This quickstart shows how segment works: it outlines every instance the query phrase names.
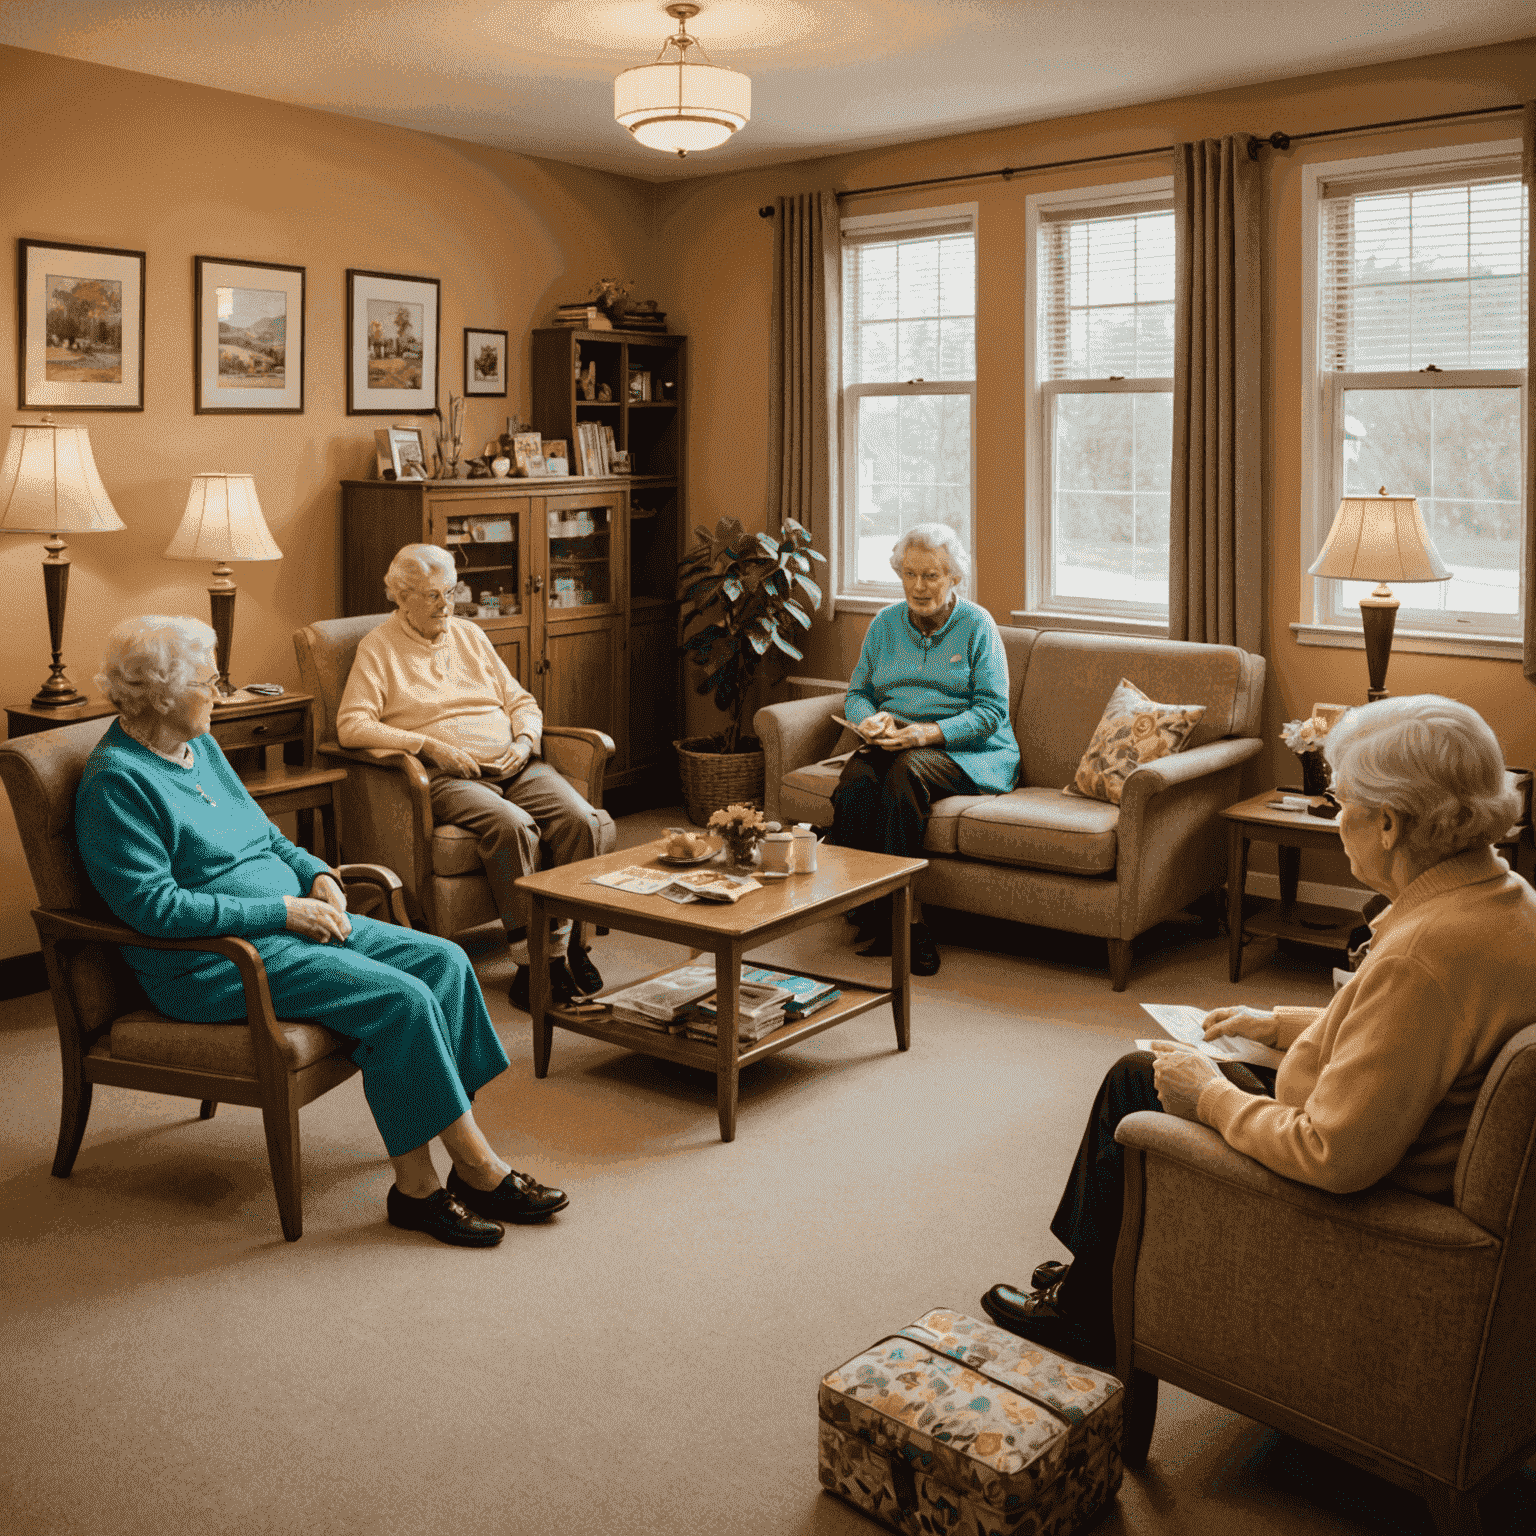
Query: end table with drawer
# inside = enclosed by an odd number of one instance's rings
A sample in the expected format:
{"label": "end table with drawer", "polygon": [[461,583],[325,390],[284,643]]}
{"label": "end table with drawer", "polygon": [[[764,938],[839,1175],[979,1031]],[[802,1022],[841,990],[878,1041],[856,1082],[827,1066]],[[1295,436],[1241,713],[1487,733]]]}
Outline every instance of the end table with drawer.
{"label": "end table with drawer", "polygon": [[[210,731],[265,814],[272,819],[288,811],[296,813],[299,843],[335,867],[340,857],[336,786],[346,778],[346,768],[315,765],[312,695],[287,692],[275,698],[249,697],[215,707]],[[79,704],[50,709],[20,704],[6,706],[8,736],[13,738],[117,713],[105,699],[91,698]],[[315,812],[319,812],[321,843],[315,837]],[[275,763],[270,753],[279,748]]]}

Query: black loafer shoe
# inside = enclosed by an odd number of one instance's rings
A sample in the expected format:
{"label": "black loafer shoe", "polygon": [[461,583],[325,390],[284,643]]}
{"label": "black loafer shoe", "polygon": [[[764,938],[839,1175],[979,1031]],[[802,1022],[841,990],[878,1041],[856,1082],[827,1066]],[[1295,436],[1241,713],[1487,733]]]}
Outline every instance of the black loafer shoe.
{"label": "black loafer shoe", "polygon": [[1043,1261],[1032,1271],[1031,1286],[1037,1290],[1045,1290],[1066,1279],[1071,1267],[1070,1261]]}
{"label": "black loafer shoe", "polygon": [[590,995],[599,992],[603,985],[602,977],[585,949],[573,946],[567,954],[567,965],[574,982],[575,989],[579,994]]}
{"label": "black loafer shoe", "polygon": [[504,1228],[497,1222],[473,1214],[448,1190],[440,1189],[425,1198],[405,1197],[396,1186],[391,1186],[386,1201],[387,1217],[390,1224],[403,1229],[424,1232],[446,1244],[469,1247],[489,1247],[498,1244],[504,1236]]}
{"label": "black loafer shoe", "polygon": [[1070,1318],[1062,1316],[1057,1304],[1058,1286],[1026,1293],[1006,1284],[997,1284],[981,1297],[981,1307],[997,1326],[1056,1353],[1106,1371],[1112,1371],[1114,1366],[1114,1344],[1112,1332],[1101,1335]]}
{"label": "black loafer shoe", "polygon": [[[578,990],[565,957],[561,956],[550,962],[550,985],[551,1001],[557,1006],[570,1002]],[[518,966],[509,989],[509,999],[514,1007],[524,1012],[530,1012],[530,980],[528,966]]]}
{"label": "black loafer shoe", "polygon": [[453,1170],[447,1180],[448,1193],[471,1211],[492,1221],[525,1224],[542,1221],[568,1205],[569,1199],[565,1191],[544,1186],[528,1175],[512,1171],[494,1191],[483,1191],[473,1188]]}
{"label": "black loafer shoe", "polygon": [[910,925],[910,971],[913,975],[927,977],[938,973],[941,962],[939,952],[925,924],[920,922]]}

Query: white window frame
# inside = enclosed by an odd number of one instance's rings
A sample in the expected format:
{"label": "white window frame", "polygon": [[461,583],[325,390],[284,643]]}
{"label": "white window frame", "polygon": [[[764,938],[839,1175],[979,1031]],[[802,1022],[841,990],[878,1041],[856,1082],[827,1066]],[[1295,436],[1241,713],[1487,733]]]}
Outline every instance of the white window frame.
{"label": "white window frame", "polygon": [[[1301,644],[1364,649],[1364,638],[1356,604],[1340,602],[1342,583],[1307,574],[1328,535],[1341,498],[1342,455],[1334,451],[1344,432],[1344,393],[1350,389],[1520,387],[1521,419],[1525,419],[1529,370],[1448,370],[1435,376],[1403,371],[1346,373],[1321,369],[1321,300],[1320,239],[1325,186],[1353,180],[1368,183],[1384,177],[1420,171],[1436,175],[1479,174],[1493,161],[1519,159],[1522,146],[1517,138],[1311,164],[1303,169],[1303,285],[1301,369],[1302,423],[1302,486],[1300,568],[1300,619],[1289,626]],[[1449,612],[1439,621],[1421,611],[1403,610],[1392,638],[1395,651],[1521,660],[1521,615],[1461,615]],[[1521,591],[1524,587],[1525,537],[1521,537]]]}
{"label": "white window frame", "polygon": [[1161,617],[1149,616],[1144,605],[1087,598],[1056,598],[1051,591],[1051,433],[1046,428],[1056,395],[1064,390],[1074,393],[1171,393],[1173,378],[1044,381],[1040,380],[1043,289],[1039,274],[1039,240],[1043,213],[1075,209],[1107,209],[1167,197],[1171,208],[1174,185],[1172,175],[1027,195],[1025,214],[1025,436],[1026,470],[1024,535],[1025,605],[1009,616],[1024,626],[1166,637],[1168,630],[1166,609]]}
{"label": "white window frame", "polygon": [[[841,447],[838,544],[837,608],[851,612],[874,613],[903,596],[903,587],[893,570],[889,582],[857,581],[857,486],[859,401],[868,396],[966,395],[969,399],[970,468],[968,545],[973,576],[968,596],[974,599],[979,552],[976,545],[977,457],[976,416],[976,381],[937,381],[841,385]],[[840,220],[840,233],[901,235],[904,230],[915,234],[930,226],[966,220],[970,223],[979,290],[979,204],[974,203],[918,208],[891,213],[849,216]],[[845,315],[838,315],[839,348],[846,328]]]}

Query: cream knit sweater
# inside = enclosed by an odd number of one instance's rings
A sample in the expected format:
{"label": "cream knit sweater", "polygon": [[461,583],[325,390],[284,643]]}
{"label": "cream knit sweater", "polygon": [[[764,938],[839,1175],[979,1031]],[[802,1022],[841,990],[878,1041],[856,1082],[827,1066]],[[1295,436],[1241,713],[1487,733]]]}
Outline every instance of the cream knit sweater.
{"label": "cream knit sweater", "polygon": [[1482,1081],[1503,1043],[1536,1018],[1536,892],[1486,846],[1448,859],[1419,875],[1373,923],[1374,937],[1366,960],[1325,1009],[1277,1007],[1274,1044],[1285,1051],[1273,1099],[1250,1095],[1218,1076],[1201,1092],[1197,1114],[1235,1147],[1280,1174],[1337,1194],[1361,1190],[1381,1180],[1441,1199],[1452,1189],[1459,1152]]}
{"label": "cream knit sweater", "polygon": [[338,710],[337,728],[340,744],[352,748],[373,748],[418,754],[427,737],[459,747],[492,772],[511,763],[516,737],[528,737],[536,754],[541,744],[542,714],[532,696],[515,680],[495,652],[484,632],[471,621],[453,616],[444,635],[431,641],[412,628],[398,609],[361,640]]}

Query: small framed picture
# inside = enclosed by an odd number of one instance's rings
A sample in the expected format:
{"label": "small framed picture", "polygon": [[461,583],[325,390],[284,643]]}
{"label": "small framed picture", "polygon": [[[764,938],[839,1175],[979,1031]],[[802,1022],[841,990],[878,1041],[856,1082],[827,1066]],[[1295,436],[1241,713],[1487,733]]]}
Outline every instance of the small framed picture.
{"label": "small framed picture", "polygon": [[375,431],[377,462],[380,479],[427,479],[427,469],[421,432],[416,427],[380,427]]}
{"label": "small framed picture", "polygon": [[196,414],[303,413],[305,289],[305,267],[195,256],[194,369]]}
{"label": "small framed picture", "polygon": [[435,409],[438,390],[440,281],[432,278],[349,269],[346,273],[347,337],[347,414],[427,414]]}
{"label": "small framed picture", "polygon": [[[514,472],[521,476],[527,476],[542,472],[542,441],[540,433],[530,432],[521,432],[513,435]],[[540,469],[536,471],[530,468],[531,461],[535,458],[540,458]]]}
{"label": "small framed picture", "polygon": [[630,403],[645,403],[651,400],[651,376],[649,371],[631,369],[628,375],[628,398]]}
{"label": "small framed picture", "polygon": [[145,252],[21,239],[18,243],[18,405],[24,409],[110,410],[139,411],[144,408]]}
{"label": "small framed picture", "polygon": [[506,398],[507,394],[507,331],[466,328],[464,332],[464,395],[469,396]]}
{"label": "small framed picture", "polygon": [[544,474],[552,476],[567,476],[570,472],[566,440],[553,439],[543,443],[544,467]]}

